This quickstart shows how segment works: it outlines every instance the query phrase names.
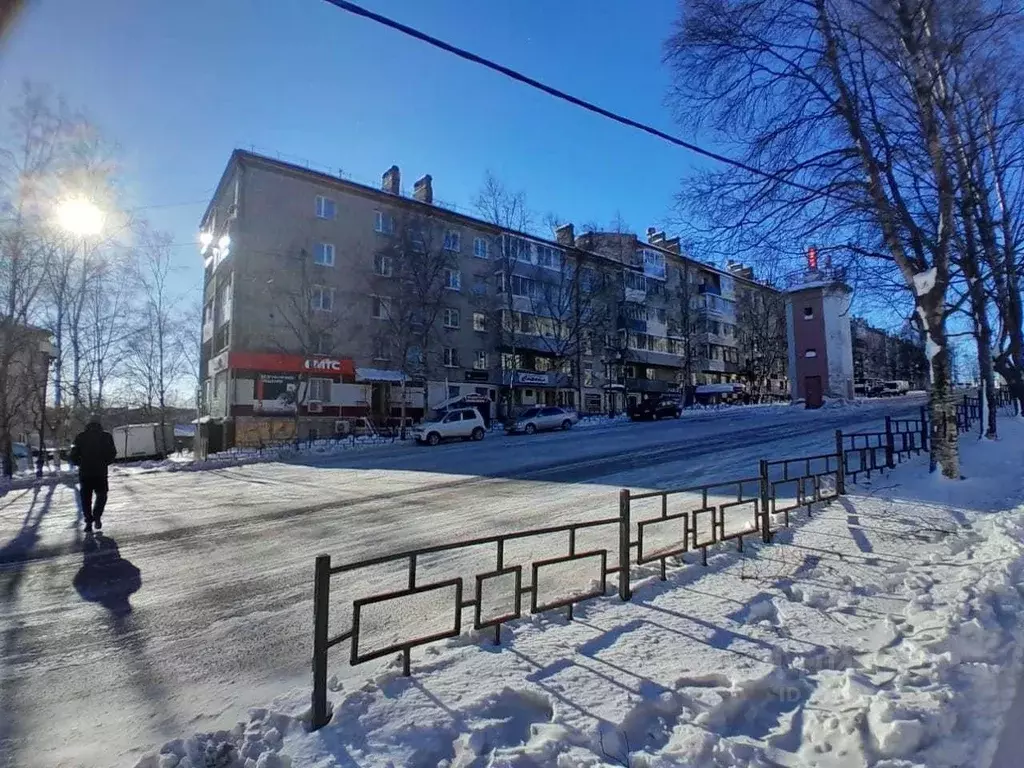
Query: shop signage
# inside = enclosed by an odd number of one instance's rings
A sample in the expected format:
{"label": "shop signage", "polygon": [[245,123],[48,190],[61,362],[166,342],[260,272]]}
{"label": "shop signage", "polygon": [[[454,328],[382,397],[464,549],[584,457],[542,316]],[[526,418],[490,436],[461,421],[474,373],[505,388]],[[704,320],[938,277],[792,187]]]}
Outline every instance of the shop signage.
{"label": "shop signage", "polygon": [[515,380],[517,384],[528,385],[548,385],[550,381],[549,375],[545,373],[532,373],[517,371],[515,375]]}
{"label": "shop signage", "polygon": [[300,382],[297,374],[260,374],[256,380],[253,410],[257,413],[295,413],[300,395]]}
{"label": "shop signage", "polygon": [[308,357],[300,355],[269,353],[232,352],[228,359],[228,367],[237,370],[246,370],[261,373],[305,373],[312,372],[323,373],[334,376],[355,376],[354,360],[329,357]]}

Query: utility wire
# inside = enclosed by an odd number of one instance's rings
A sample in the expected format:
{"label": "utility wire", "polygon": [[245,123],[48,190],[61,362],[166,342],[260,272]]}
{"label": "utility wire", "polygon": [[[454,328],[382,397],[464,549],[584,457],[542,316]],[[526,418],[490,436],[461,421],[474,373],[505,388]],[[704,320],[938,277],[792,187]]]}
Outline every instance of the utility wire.
{"label": "utility wire", "polygon": [[776,174],[758,169],[743,162],[704,148],[651,126],[616,113],[544,83],[510,68],[434,37],[421,31],[369,10],[347,0],[324,0],[339,9],[381,24],[427,44],[494,71],[567,102],[626,126],[642,131],[699,155],[781,184],[817,195],[846,199],[824,191],[787,179]]}

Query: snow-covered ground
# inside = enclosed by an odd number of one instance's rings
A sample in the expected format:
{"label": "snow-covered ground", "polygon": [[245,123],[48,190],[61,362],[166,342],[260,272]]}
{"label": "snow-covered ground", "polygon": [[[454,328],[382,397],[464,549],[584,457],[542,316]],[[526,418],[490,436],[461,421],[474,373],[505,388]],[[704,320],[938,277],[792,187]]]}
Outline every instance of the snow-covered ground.
{"label": "snow-covered ground", "polygon": [[[308,733],[308,686],[278,697],[232,729],[172,741],[138,763],[139,768],[205,766],[208,755],[220,755],[223,766],[449,766],[876,766],[882,768],[989,766],[1020,671],[1024,504],[1024,421],[1005,420],[998,444],[965,437],[962,484],[927,476],[925,458],[915,459],[807,518],[803,514],[769,546],[750,546],[743,555],[725,547],[704,568],[692,562],[670,571],[666,583],[652,576],[637,584],[632,602],[622,604],[612,594],[577,607],[575,622],[548,614],[509,624],[500,651],[481,638],[465,636],[414,652],[413,678],[403,678],[396,658],[367,678],[334,681],[332,722],[319,732]],[[332,666],[344,667],[343,649],[337,651]]]}
{"label": "snow-covered ground", "polygon": [[[595,427],[587,431],[512,437],[489,435],[482,443],[455,443],[432,448],[401,446],[189,472],[121,468],[113,474],[103,539],[113,544],[100,553],[85,551],[73,487],[68,481],[9,491],[0,500],[0,767],[132,766],[143,752],[177,735],[232,726],[252,704],[309,687],[312,565],[315,554],[328,550],[339,564],[410,547],[615,514],[618,487],[668,488],[726,478],[755,467],[759,458],[830,451],[836,427],[851,431],[878,429],[885,414],[913,415],[920,402],[887,402],[813,413],[793,408],[739,409],[663,422]],[[339,648],[332,671],[346,687],[377,674],[372,665],[346,670]],[[333,586],[341,602],[364,590],[380,592],[381,580],[367,579]]]}

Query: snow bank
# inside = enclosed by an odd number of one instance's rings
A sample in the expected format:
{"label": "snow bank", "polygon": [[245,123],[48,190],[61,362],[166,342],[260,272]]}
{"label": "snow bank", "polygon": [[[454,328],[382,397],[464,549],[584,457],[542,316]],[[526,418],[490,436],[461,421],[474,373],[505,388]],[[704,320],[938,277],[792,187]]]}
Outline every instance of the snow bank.
{"label": "snow bank", "polygon": [[913,276],[914,291],[917,296],[923,296],[932,291],[935,285],[937,277],[937,271],[935,266],[923,272],[918,273]]}
{"label": "snow bank", "polygon": [[[634,573],[634,600],[624,604],[611,595],[578,606],[574,623],[553,612],[507,625],[500,651],[468,635],[415,651],[412,678],[402,678],[397,657],[355,684],[333,681],[333,720],[319,732],[308,732],[308,689],[283,697],[232,729],[173,741],[137,763],[137,768],[312,766],[614,766],[875,766],[879,768],[986,766],[991,759],[1019,672],[1024,558],[1024,481],[1017,466],[1024,443],[1024,424],[1006,423],[999,443],[964,441],[965,483],[940,482],[927,474],[923,456],[883,477],[876,488],[862,487],[808,519],[802,515],[769,546],[715,550],[707,568],[692,564],[672,569],[664,584],[650,570]],[[330,657],[336,671],[345,665],[345,648]]]}

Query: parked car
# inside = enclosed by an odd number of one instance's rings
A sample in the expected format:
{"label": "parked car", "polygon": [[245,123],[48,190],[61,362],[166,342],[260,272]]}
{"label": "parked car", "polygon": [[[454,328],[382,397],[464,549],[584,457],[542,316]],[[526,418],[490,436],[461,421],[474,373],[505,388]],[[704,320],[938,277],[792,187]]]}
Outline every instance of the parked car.
{"label": "parked car", "polygon": [[16,442],[12,444],[13,463],[15,472],[22,472],[29,471],[32,467],[31,452],[29,448],[25,443]]}
{"label": "parked car", "polygon": [[479,440],[483,439],[486,432],[483,418],[475,408],[459,408],[450,410],[437,412],[431,419],[415,426],[412,430],[412,435],[417,442],[435,446],[442,441],[455,438]]}
{"label": "parked car", "polygon": [[899,396],[907,394],[910,390],[910,385],[908,381],[900,380],[895,380],[893,381],[888,381],[883,384],[882,393],[887,396]]}
{"label": "parked car", "polygon": [[656,420],[662,418],[680,418],[682,410],[681,403],[678,398],[660,397],[662,398],[649,398],[641,401],[635,405],[630,406],[627,410],[630,419],[634,421],[645,420]]}
{"label": "parked car", "polygon": [[519,433],[532,434],[539,431],[563,429],[568,430],[579,421],[578,414],[573,410],[560,407],[547,406],[530,408],[525,411],[508,424],[506,426],[506,432],[510,434]]}

